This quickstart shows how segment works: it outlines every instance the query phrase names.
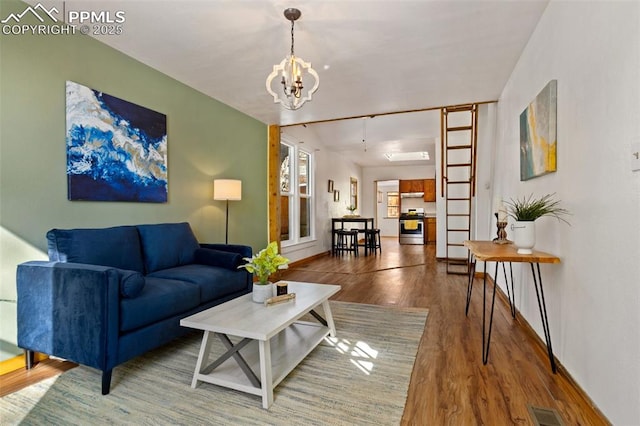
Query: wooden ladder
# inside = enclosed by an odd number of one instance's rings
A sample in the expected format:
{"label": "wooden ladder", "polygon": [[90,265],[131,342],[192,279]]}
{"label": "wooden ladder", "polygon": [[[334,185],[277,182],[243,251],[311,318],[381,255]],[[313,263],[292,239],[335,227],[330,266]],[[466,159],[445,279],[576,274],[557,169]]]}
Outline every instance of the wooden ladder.
{"label": "wooden ladder", "polygon": [[475,196],[477,121],[477,104],[441,108],[441,197],[445,198],[446,214],[446,261],[448,274],[468,274],[470,265],[468,249],[463,245],[463,241],[471,239],[473,201]]}

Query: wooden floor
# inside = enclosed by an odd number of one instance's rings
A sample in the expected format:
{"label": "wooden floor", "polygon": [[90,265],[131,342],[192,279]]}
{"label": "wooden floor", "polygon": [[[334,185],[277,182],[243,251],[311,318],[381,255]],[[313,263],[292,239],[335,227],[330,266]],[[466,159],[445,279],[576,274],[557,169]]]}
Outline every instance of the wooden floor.
{"label": "wooden floor", "polygon": [[566,425],[608,425],[608,421],[583,398],[580,393],[562,373],[552,374],[547,356],[523,326],[511,317],[508,307],[497,301],[488,364],[483,366],[481,352],[482,282],[477,280],[468,317],[464,313],[467,283],[464,276],[446,274],[446,265],[435,260],[435,246],[399,245],[396,239],[383,238],[383,253],[376,256],[362,256],[324,257],[289,269],[282,275],[285,279],[343,285],[341,290],[332,300],[384,305],[429,308],[429,313],[412,376],[402,425],[534,425],[526,405],[556,409]]}
{"label": "wooden floor", "polygon": [[[435,260],[435,246],[399,245],[396,239],[383,238],[383,255],[355,258],[351,256],[335,257],[326,256],[292,267],[283,273],[282,278],[291,280],[338,284],[343,288],[332,300],[384,305],[429,308],[429,314],[412,375],[402,425],[534,425],[526,405],[556,409],[566,425],[608,425],[607,420],[600,415],[562,373],[552,375],[547,357],[521,323],[511,318],[508,307],[497,301],[488,365],[481,364],[481,333],[482,303],[481,282],[476,285],[468,317],[464,315],[466,291],[466,278],[458,275],[447,275],[444,263]],[[12,392],[44,376],[56,374],[73,365],[52,361],[46,364],[41,363],[28,374],[23,370],[0,377],[1,393]]]}

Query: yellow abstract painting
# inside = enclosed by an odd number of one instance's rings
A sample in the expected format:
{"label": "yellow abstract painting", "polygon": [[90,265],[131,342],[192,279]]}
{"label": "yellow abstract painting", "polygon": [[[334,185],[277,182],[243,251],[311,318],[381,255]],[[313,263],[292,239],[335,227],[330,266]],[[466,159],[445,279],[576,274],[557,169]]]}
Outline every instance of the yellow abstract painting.
{"label": "yellow abstract painting", "polygon": [[520,115],[520,180],[524,181],[539,176],[556,171],[557,165],[557,128],[556,124],[557,118],[557,80],[551,80]]}

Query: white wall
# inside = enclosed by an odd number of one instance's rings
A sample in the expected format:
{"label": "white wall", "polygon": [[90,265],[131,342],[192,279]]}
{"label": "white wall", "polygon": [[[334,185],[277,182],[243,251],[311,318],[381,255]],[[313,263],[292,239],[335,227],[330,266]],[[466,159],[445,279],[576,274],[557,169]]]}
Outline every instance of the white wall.
{"label": "white wall", "polygon": [[[614,425],[639,425],[640,419],[640,172],[631,172],[631,143],[640,141],[640,2],[574,2],[552,1],[548,6],[499,99],[497,126],[496,195],[508,198],[536,194],[557,193],[565,208],[572,212],[570,227],[550,218],[537,220],[537,249],[558,255],[563,262],[558,265],[542,265],[542,273],[554,352],[564,366]],[[551,79],[558,80],[557,105],[557,172],[524,182],[519,181],[519,115]],[[516,296],[518,308],[539,334],[543,336],[538,308],[529,269],[523,268],[516,276]]]}

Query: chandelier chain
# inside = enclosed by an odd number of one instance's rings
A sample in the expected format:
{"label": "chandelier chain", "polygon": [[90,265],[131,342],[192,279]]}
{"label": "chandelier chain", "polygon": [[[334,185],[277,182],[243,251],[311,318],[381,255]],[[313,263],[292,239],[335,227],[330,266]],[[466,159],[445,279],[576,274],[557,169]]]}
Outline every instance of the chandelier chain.
{"label": "chandelier chain", "polygon": [[294,27],[295,21],[293,20],[291,20],[291,55],[293,58],[294,54]]}

